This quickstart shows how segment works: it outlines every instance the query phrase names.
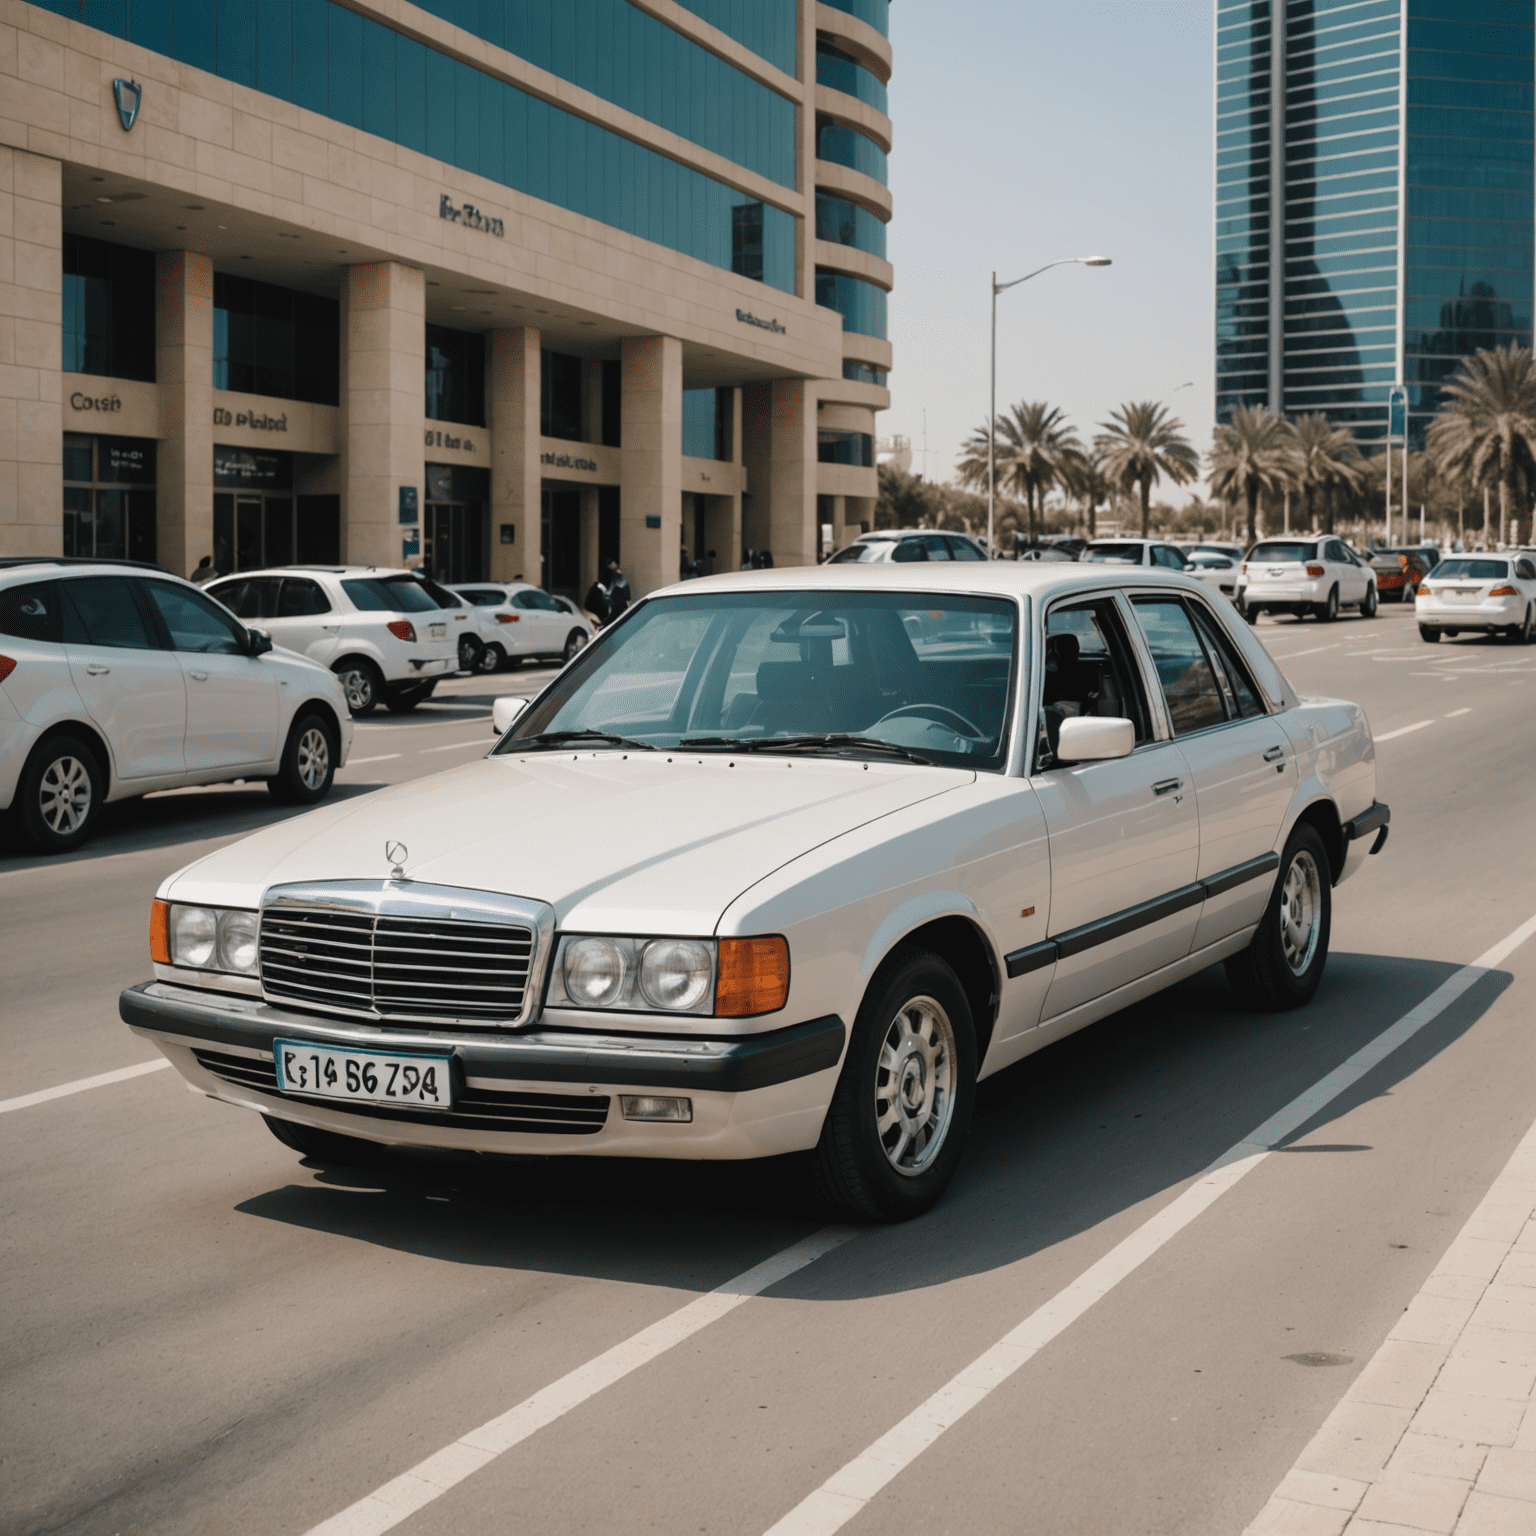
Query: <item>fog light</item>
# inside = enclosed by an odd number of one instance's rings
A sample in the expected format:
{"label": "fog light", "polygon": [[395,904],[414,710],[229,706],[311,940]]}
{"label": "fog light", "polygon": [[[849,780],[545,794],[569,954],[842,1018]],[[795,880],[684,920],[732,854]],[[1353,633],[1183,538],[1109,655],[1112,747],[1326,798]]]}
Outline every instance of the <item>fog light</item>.
{"label": "fog light", "polygon": [[682,1097],[642,1096],[620,1095],[621,1116],[626,1120],[643,1121],[660,1121],[690,1123],[693,1119],[691,1098]]}

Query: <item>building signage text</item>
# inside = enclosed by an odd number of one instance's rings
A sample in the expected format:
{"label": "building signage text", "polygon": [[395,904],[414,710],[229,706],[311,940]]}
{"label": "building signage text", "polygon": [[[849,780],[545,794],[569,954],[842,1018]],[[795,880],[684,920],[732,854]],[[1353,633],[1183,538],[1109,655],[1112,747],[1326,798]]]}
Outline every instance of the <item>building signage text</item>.
{"label": "building signage text", "polygon": [[598,468],[596,461],[586,458],[546,452],[540,454],[540,462],[545,465],[557,468],[565,468],[596,472]]}
{"label": "building signage text", "polygon": [[735,312],[738,322],[749,324],[779,334],[787,334],[786,327],[776,319],[766,319],[760,318],[748,311],[738,308]]}
{"label": "building signage text", "polygon": [[121,410],[121,400],[116,394],[104,397],[89,397],[78,391],[71,394],[69,401],[71,408],[77,411],[116,412]]}
{"label": "building signage text", "polygon": [[245,427],[258,430],[286,432],[287,428],[286,413],[276,417],[261,413],[243,411],[233,412],[224,407],[214,406],[212,423],[216,426],[228,426]]}
{"label": "building signage text", "polygon": [[461,205],[455,205],[447,194],[440,194],[439,218],[463,224],[467,227],[482,230],[499,237],[504,235],[503,219],[488,216],[467,201]]}
{"label": "building signage text", "polygon": [[433,429],[426,429],[424,436],[425,446],[472,452],[476,451],[476,444],[466,436],[462,438]]}

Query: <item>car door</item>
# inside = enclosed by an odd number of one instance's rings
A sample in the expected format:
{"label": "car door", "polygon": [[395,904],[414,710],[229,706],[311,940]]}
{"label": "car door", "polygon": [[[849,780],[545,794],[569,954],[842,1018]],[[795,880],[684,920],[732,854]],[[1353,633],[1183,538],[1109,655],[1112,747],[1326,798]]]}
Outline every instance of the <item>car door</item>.
{"label": "car door", "polygon": [[1297,768],[1288,737],[1279,720],[1269,716],[1239,654],[1216,615],[1202,602],[1169,594],[1138,595],[1132,603],[1164,694],[1166,710],[1189,768],[1199,820],[1199,879],[1207,888],[1193,941],[1196,950],[1257,923],[1271,892],[1278,863],[1277,843],[1297,782]]}
{"label": "car door", "polygon": [[63,635],[71,676],[88,714],[108,742],[119,778],[127,781],[179,776],[183,771],[187,700],[181,667],[176,657],[161,647],[149,613],[140,607],[131,578],[124,576],[92,576],[63,581]]}
{"label": "car door", "polygon": [[1328,560],[1339,582],[1340,602],[1347,605],[1365,600],[1369,579],[1368,571],[1360,565],[1338,539],[1329,539],[1326,546]]}
{"label": "car door", "polygon": [[249,653],[244,628],[198,591],[171,583],[147,579],[141,583],[160,621],[164,638],[183,670],[186,698],[185,762],[188,775],[204,775],[209,771],[266,765],[276,760],[278,746],[279,684],[274,670]]}
{"label": "car door", "polygon": [[518,616],[517,651],[523,654],[547,654],[558,652],[563,645],[564,629],[560,623],[558,606],[544,592],[534,589],[524,589],[514,594],[511,605]]}
{"label": "car door", "polygon": [[[1186,759],[1150,706],[1147,684],[1130,637],[1128,611],[1115,597],[1063,599],[1046,616],[1046,669],[1033,784],[1045,815],[1051,867],[1049,940],[1056,967],[1041,1015],[1047,1023],[1184,957],[1191,947],[1202,894],[1197,884],[1198,822]],[[1136,728],[1136,746],[1128,757],[1087,763],[1056,763],[1053,753],[1061,719],[1084,714],[1131,719]]]}

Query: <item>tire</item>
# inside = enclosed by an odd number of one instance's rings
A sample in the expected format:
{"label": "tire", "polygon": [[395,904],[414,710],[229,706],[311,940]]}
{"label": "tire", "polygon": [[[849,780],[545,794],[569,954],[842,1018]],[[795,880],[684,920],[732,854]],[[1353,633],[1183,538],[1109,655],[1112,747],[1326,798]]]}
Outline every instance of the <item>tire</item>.
{"label": "tire", "polygon": [[473,670],[481,674],[488,674],[498,672],[506,662],[506,653],[497,642],[488,642],[480,650]]}
{"label": "tire", "polygon": [[1253,938],[1247,949],[1225,961],[1228,979],[1241,1005],[1257,1011],[1278,1011],[1303,1006],[1311,1000],[1320,983],[1327,959],[1331,922],[1331,881],[1329,860],[1317,831],[1303,822],[1296,826],[1286,844],[1275,885]]}
{"label": "tire", "polygon": [[506,670],[511,671],[519,670],[524,664],[524,656],[517,654],[510,654],[506,656],[503,664]]}
{"label": "tire", "polygon": [[348,707],[354,718],[359,718],[372,712],[381,703],[383,696],[383,679],[375,665],[364,658],[345,658],[330,668],[342,683]]}
{"label": "tire", "polygon": [[1369,584],[1367,596],[1359,606],[1359,612],[1362,618],[1371,619],[1377,616],[1379,603],[1379,597],[1375,583]]}
{"label": "tire", "polygon": [[1263,609],[1248,605],[1244,600],[1239,600],[1235,605],[1241,618],[1250,624],[1255,624]]}
{"label": "tire", "polygon": [[1528,605],[1522,624],[1511,628],[1510,633],[1510,638],[1515,644],[1524,645],[1529,645],[1536,636],[1536,615],[1533,611],[1532,607]]}
{"label": "tire", "polygon": [[484,648],[474,635],[463,635],[458,642],[459,671],[472,674],[477,671],[480,656]]}
{"label": "tire", "polygon": [[1430,643],[1435,643],[1440,640],[1443,632],[1437,627],[1420,624],[1418,627],[1421,640]]}
{"label": "tire", "polygon": [[425,682],[398,687],[386,691],[384,698],[385,705],[389,712],[398,714],[410,712],[431,696],[435,689],[436,679]]}
{"label": "tire", "polygon": [[346,1166],[365,1164],[376,1160],[383,1149],[379,1144],[344,1134],[302,1125],[263,1114],[262,1119],[275,1138],[287,1147],[316,1162]]}
{"label": "tire", "polygon": [[12,808],[23,839],[39,852],[53,854],[70,852],[82,845],[95,831],[107,789],[107,781],[95,751],[79,738],[60,733],[36,747],[22,770]]}
{"label": "tire", "polygon": [[[815,1150],[809,1155],[811,1183],[820,1202],[856,1219],[875,1222],[906,1221],[931,1209],[941,1197],[960,1161],[974,1108],[977,1060],[974,1026],[967,998],[950,966],[928,950],[902,945],[874,974],[856,1018],[839,1079]],[[916,1122],[927,1135],[923,1148],[914,1154],[910,1126]]]}
{"label": "tire", "polygon": [[562,654],[562,662],[569,663],[589,643],[589,637],[583,629],[572,629],[566,639]]}
{"label": "tire", "polygon": [[1326,602],[1314,605],[1312,610],[1319,622],[1332,622],[1337,619],[1339,611],[1339,595],[1337,585],[1330,589]]}
{"label": "tire", "polygon": [[320,716],[311,712],[293,723],[284,747],[278,774],[267,781],[269,791],[279,802],[303,805],[316,804],[328,794],[334,782],[339,746],[334,728]]}

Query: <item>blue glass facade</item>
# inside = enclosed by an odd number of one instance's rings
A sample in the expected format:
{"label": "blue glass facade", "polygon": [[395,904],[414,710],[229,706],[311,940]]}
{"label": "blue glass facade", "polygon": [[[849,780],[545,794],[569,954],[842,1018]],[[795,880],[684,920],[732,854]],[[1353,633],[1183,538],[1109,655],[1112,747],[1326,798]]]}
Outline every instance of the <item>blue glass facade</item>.
{"label": "blue glass facade", "polygon": [[830,6],[867,23],[883,35],[888,35],[889,0],[823,0]]}
{"label": "blue glass facade", "polygon": [[[795,289],[795,218],[781,209],[747,201],[734,189],[327,0],[51,0],[43,6],[209,72],[273,95],[658,244],[793,293]],[[481,11],[575,9],[569,0],[528,0],[522,7],[482,5]],[[742,111],[732,132],[749,148],[763,137]],[[793,110],[786,101],[782,140],[793,180]],[[743,208],[756,234],[749,257],[743,258]],[[733,112],[702,110],[702,121],[722,126]],[[625,61],[642,87],[651,61],[642,70]],[[729,74],[758,93],[764,90],[733,69]]]}
{"label": "blue glass facade", "polygon": [[[1216,357],[1218,417],[1226,419],[1236,404],[1263,402],[1290,415],[1319,410],[1365,439],[1385,435],[1388,388],[1401,376],[1410,392],[1410,438],[1417,444],[1458,361],[1480,347],[1531,341],[1533,219],[1536,215],[1533,167],[1533,5],[1530,0],[1488,0],[1471,8],[1460,0],[1289,0],[1277,15],[1267,0],[1223,0],[1218,4],[1216,206]],[[1271,65],[1283,49],[1283,184],[1272,190]],[[1283,253],[1283,288],[1273,296],[1270,266],[1277,249]],[[1283,210],[1282,241],[1270,224],[1275,201]]]}
{"label": "blue glass facade", "polygon": [[838,243],[884,258],[886,254],[886,226],[882,220],[861,206],[830,194],[818,191],[816,195],[816,232],[819,239]]}
{"label": "blue glass facade", "polygon": [[816,51],[816,73],[817,83],[853,96],[861,102],[883,113],[888,113],[887,91],[880,79],[849,55],[827,42],[818,41]]}
{"label": "blue glass facade", "polygon": [[816,268],[815,280],[817,304],[836,310],[842,315],[844,331],[884,338],[887,333],[887,295],[883,290],[863,280],[823,268]]}
{"label": "blue glass facade", "polygon": [[826,119],[818,119],[816,126],[816,158],[856,170],[884,184],[888,181],[888,161],[885,152],[871,139],[854,129],[833,123]]}
{"label": "blue glass facade", "polygon": [[792,77],[798,73],[796,57],[796,0],[679,0],[682,8],[700,17]]}
{"label": "blue glass facade", "polygon": [[731,391],[711,388],[702,388],[682,391],[682,454],[691,457],[722,460],[731,459],[731,434],[730,429]]}

